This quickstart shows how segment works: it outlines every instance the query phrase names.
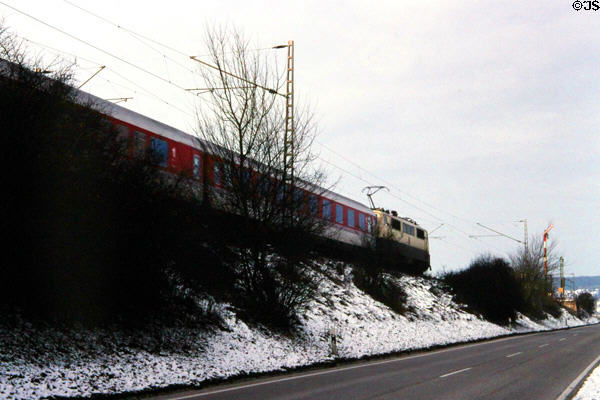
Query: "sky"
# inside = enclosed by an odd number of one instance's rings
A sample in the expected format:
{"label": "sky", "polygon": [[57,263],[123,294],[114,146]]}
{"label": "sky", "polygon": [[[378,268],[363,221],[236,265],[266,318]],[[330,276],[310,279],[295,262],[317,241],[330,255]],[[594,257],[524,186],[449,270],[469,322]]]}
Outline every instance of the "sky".
{"label": "sky", "polygon": [[[551,223],[550,239],[557,242],[556,254],[564,256],[566,275],[600,275],[598,256],[600,233],[600,113],[600,10],[574,10],[571,0],[512,1],[302,1],[173,1],[165,2],[132,1],[0,0],[0,15],[5,26],[25,40],[31,53],[77,61],[75,79],[81,84],[103,65],[107,67],[81,88],[104,99],[131,97],[121,105],[190,133],[195,129],[195,109],[207,101],[180,88],[202,87],[198,64],[189,55],[206,56],[205,33],[209,26],[225,26],[241,30],[257,50],[295,41],[295,104],[309,104],[315,113],[319,134],[315,147],[321,165],[327,169],[336,191],[368,205],[363,187],[382,184],[389,188],[374,195],[376,205],[413,218],[431,233],[430,248],[433,273],[464,268],[481,253],[507,257],[518,249],[524,235],[524,218],[530,235],[540,236]],[[259,50],[280,52],[281,65],[285,67],[285,50]],[[481,224],[513,238],[496,236]],[[139,35],[171,47],[166,48]]]}

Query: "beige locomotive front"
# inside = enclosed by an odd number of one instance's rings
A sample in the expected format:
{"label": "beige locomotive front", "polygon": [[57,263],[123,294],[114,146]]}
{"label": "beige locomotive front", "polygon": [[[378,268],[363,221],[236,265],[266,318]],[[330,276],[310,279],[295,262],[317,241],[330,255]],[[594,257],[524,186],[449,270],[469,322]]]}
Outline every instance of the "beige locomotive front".
{"label": "beige locomotive front", "polygon": [[408,246],[428,252],[429,250],[427,233],[415,222],[406,218],[398,217],[395,211],[390,212],[382,209],[375,209],[373,210],[377,217],[377,236],[381,238],[388,239],[404,244]]}

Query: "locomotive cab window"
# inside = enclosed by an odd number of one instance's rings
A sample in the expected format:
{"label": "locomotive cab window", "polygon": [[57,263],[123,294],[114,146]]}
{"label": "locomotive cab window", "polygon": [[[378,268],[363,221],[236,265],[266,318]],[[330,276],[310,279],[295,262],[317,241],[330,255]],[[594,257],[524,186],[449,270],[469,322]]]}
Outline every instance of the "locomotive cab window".
{"label": "locomotive cab window", "polygon": [[391,224],[393,229],[397,230],[401,230],[401,223],[400,221],[395,219],[391,219]]}
{"label": "locomotive cab window", "polygon": [[417,228],[417,237],[420,239],[425,239],[425,234],[424,230]]}
{"label": "locomotive cab window", "polygon": [[158,165],[162,167],[167,167],[168,162],[168,145],[166,141],[156,138],[152,137],[150,141],[150,147],[152,154],[152,161]]}
{"label": "locomotive cab window", "polygon": [[403,223],[402,225],[403,229],[403,232],[408,234],[412,236],[415,236],[415,228],[414,226]]}

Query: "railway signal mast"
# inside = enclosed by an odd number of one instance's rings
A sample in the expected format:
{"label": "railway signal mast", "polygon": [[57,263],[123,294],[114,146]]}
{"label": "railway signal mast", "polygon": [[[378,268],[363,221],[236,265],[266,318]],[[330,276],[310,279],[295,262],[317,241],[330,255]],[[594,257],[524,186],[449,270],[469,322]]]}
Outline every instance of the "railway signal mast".
{"label": "railway signal mast", "polygon": [[543,238],[544,256],[544,271],[546,279],[547,279],[548,270],[547,261],[547,242],[548,232],[555,226],[552,224],[550,224],[543,234]]}

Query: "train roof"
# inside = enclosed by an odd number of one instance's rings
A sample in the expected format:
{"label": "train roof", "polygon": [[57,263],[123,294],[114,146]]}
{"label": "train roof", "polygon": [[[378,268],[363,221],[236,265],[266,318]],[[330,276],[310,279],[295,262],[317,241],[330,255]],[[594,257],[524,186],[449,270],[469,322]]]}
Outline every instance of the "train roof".
{"label": "train roof", "polygon": [[[185,144],[203,151],[207,148],[215,145],[171,126],[126,108],[99,98],[89,93],[79,90],[77,92],[77,101],[82,104],[88,104],[96,110],[113,118],[161,135],[174,141]],[[331,190],[316,186],[314,191],[334,201],[356,209],[367,214],[374,215],[373,211],[367,206],[355,200],[335,192]]]}

